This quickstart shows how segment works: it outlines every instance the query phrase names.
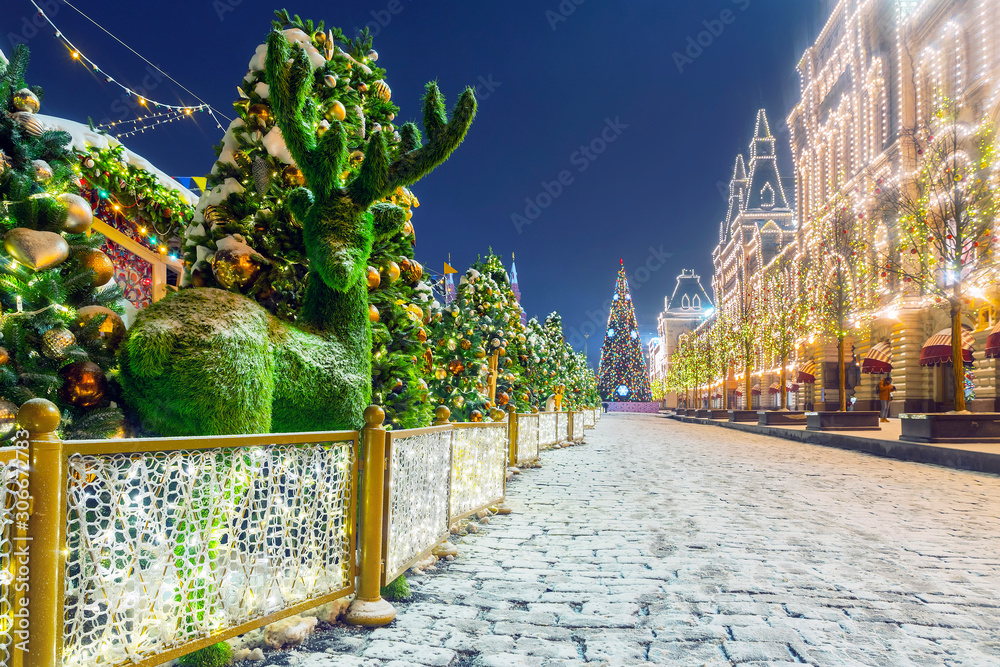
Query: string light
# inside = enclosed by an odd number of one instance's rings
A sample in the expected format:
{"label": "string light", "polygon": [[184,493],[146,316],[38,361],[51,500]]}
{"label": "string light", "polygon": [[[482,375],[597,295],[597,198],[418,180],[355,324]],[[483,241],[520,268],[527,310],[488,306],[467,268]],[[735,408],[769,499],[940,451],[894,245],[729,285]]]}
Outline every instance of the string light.
{"label": "string light", "polygon": [[[36,0],[30,0],[40,16],[54,29],[54,37],[62,42],[69,49],[72,58],[88,65],[94,72],[104,75],[106,82],[116,85],[128,95],[136,97],[141,105],[177,111],[189,115],[193,112],[207,112],[216,123],[218,129],[224,128],[215,114],[230,120],[226,116],[206,103],[195,105],[177,105],[151,100],[116,79],[106,72],[93,60],[87,56],[70,40],[63,33],[41,7]],[[137,52],[84,14],[68,2],[66,4],[96,25],[138,56]],[[140,55],[140,57],[176,84],[175,80]]]}

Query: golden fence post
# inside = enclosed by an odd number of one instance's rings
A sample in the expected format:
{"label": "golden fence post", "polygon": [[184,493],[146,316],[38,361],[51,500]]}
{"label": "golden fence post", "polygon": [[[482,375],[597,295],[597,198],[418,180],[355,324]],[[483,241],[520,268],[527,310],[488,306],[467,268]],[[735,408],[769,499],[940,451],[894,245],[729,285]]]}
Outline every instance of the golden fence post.
{"label": "golden fence post", "polygon": [[435,411],[435,420],[433,424],[435,426],[447,425],[449,423],[450,415],[450,409],[445,406],[439,406]]}
{"label": "golden fence post", "polygon": [[359,573],[356,598],[351,604],[345,619],[348,624],[368,626],[383,626],[395,619],[396,611],[392,605],[380,596],[380,587],[383,564],[381,549],[382,545],[384,513],[383,502],[385,467],[385,452],[386,432],[381,426],[386,416],[382,408],[372,405],[364,410],[365,425],[361,433],[363,451],[361,497]]}
{"label": "golden fence post", "polygon": [[64,592],[63,579],[65,516],[65,463],[62,451],[62,443],[56,434],[61,418],[58,408],[49,401],[37,398],[25,402],[18,411],[18,423],[29,433],[30,451],[30,490],[33,500],[33,510],[28,522],[27,541],[23,543],[30,552],[29,560],[27,608],[30,635],[23,656],[23,666],[28,667],[55,667],[62,664],[63,637],[62,633]]}
{"label": "golden fence post", "polygon": [[513,405],[508,405],[508,412],[509,417],[508,428],[509,454],[509,466],[517,466],[517,456],[519,432],[518,413]]}

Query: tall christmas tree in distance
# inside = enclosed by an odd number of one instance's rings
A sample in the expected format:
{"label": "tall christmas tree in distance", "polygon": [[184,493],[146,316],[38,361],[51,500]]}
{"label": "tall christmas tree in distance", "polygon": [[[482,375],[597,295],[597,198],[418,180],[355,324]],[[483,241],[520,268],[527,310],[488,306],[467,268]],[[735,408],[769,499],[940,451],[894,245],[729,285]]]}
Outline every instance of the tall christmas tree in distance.
{"label": "tall christmas tree in distance", "polygon": [[598,385],[599,391],[604,400],[622,402],[648,402],[652,400],[646,364],[643,355],[632,301],[622,260],[618,275],[615,293],[612,298],[612,304],[606,336],[602,347]]}

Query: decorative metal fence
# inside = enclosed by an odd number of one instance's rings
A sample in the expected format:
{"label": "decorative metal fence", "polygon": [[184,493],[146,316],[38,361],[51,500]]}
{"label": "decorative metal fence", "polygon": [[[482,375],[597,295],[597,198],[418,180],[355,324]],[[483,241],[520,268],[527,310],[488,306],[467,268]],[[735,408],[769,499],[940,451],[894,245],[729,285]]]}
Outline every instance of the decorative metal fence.
{"label": "decorative metal fence", "polygon": [[383,586],[395,579],[415,562],[426,556],[431,549],[447,537],[449,529],[453,426],[436,426],[424,429],[390,432],[386,438],[386,475],[383,532],[383,550],[385,566],[382,578]]}
{"label": "decorative metal fence", "polygon": [[539,455],[539,414],[522,414],[518,416],[518,423],[515,464],[520,464],[536,460]]}
{"label": "decorative metal fence", "polygon": [[354,592],[357,432],[197,438],[62,442],[46,474],[62,481],[64,500],[54,519],[62,523],[57,538],[64,561],[55,574],[64,594],[57,604],[57,618],[62,618],[62,666],[79,667],[156,664]]}
{"label": "decorative metal fence", "polygon": [[538,413],[539,421],[539,446],[550,446],[558,443],[558,430],[557,417],[558,413],[552,412],[544,412]]}
{"label": "decorative metal fence", "polygon": [[[364,431],[267,435],[61,442],[54,433],[60,418],[54,406],[38,399],[29,416],[19,411],[18,420],[31,423],[31,512],[27,509],[27,470],[14,449],[0,450],[0,667],[150,667],[354,592],[365,607],[352,622],[369,625],[387,624],[395,616],[390,605],[373,614],[370,604],[380,603],[379,586],[391,581],[445,538],[452,523],[504,499],[507,464],[537,459],[540,445],[582,438],[585,413],[514,414],[506,422],[449,424],[447,411],[439,407],[438,427],[386,433],[380,426],[385,415],[375,406],[366,409]],[[25,569],[29,570],[31,598],[23,610],[13,588]],[[31,626],[31,647],[18,645],[21,618]],[[31,548],[29,569],[19,561],[18,539]],[[364,440],[364,477],[359,486],[359,442]]]}
{"label": "decorative metal fence", "polygon": [[583,443],[584,439],[584,412],[573,412],[568,413],[570,424],[569,423],[570,439],[573,443]]}
{"label": "decorative metal fence", "polygon": [[570,413],[560,412],[557,415],[557,428],[556,443],[563,443],[568,442],[570,438],[569,431],[569,419]]}
{"label": "decorative metal fence", "polygon": [[450,504],[451,522],[461,519],[503,499],[505,488],[505,479],[508,454],[507,423],[460,423],[454,425],[452,449]]}

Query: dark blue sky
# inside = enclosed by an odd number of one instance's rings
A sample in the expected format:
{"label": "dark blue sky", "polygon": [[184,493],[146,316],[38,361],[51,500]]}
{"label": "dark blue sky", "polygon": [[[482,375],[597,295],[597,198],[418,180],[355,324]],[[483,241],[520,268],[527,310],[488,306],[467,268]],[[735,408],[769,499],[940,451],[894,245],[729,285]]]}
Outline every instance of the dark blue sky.
{"label": "dark blue sky", "polygon": [[[490,247],[507,257],[516,252],[523,304],[530,316],[560,310],[570,341],[582,349],[580,334],[595,331],[588,349],[596,362],[607,314],[596,314],[613,292],[620,257],[631,274],[645,264],[655,269],[632,284],[639,325],[645,339],[655,328],[655,317],[682,267],[697,269],[709,290],[710,256],[726,206],[717,183],[728,180],[735,154],[748,146],[757,108],[766,107],[780,145],[783,175],[792,175],[784,118],[800,92],[795,65],[825,20],[820,0],[513,0],[498,2],[392,0],[308,1],[287,3],[289,11],[337,25],[349,33],[369,23],[377,34],[375,45],[403,119],[418,119],[423,84],[436,79],[451,103],[466,84],[480,87],[480,111],[465,143],[446,164],[414,188],[423,204],[414,217],[418,259],[438,272],[450,252],[453,265],[462,270]],[[255,47],[265,39],[275,4],[259,0],[185,0],[181,2],[115,3],[81,0],[73,3],[227,116]],[[82,121],[112,117],[120,91],[72,60],[48,30],[31,31],[34,9],[27,0],[11,0],[0,25],[4,50],[10,52],[12,35],[26,39],[33,52],[28,80],[47,89],[42,112]],[[60,30],[112,75],[138,88],[151,83],[150,98],[194,104],[192,97],[168,82],[147,76],[146,65],[58,0],[44,0]],[[211,167],[221,132],[205,117],[198,123],[180,123],[126,140],[127,145],[175,176],[204,175]],[[676,61],[704,31],[689,63]],[[535,219],[516,228],[512,215]]]}

